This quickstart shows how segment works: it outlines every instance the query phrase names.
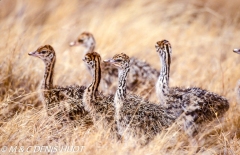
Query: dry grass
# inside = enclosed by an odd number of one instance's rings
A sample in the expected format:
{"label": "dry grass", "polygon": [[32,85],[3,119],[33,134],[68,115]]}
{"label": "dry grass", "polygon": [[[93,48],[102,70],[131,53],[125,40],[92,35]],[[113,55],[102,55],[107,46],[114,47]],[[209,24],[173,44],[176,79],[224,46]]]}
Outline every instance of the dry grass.
{"label": "dry grass", "polygon": [[[1,34],[0,57],[0,146],[4,146],[65,145],[85,146],[82,154],[196,154],[240,154],[240,109],[237,103],[235,89],[237,81],[240,77],[238,70],[240,63],[240,56],[232,52],[233,48],[239,47],[240,33],[240,13],[239,8],[240,2],[233,0],[226,1],[222,0],[182,0],[178,1],[168,0],[157,1],[145,0],[141,1],[135,0],[89,1],[85,0],[55,1],[40,0],[36,1],[18,0],[0,0],[0,30]],[[68,43],[76,38],[81,32],[86,30],[92,32],[97,40],[97,51],[101,53],[102,58],[108,58],[117,53],[123,52],[147,61],[153,66],[159,69],[159,59],[154,47],[156,42],[163,39],[169,40],[173,47],[173,59],[171,69],[171,86],[198,86],[220,94],[226,96],[230,103],[230,108],[221,123],[213,123],[205,127],[204,131],[196,137],[198,144],[194,146],[181,134],[174,128],[161,134],[147,146],[143,147],[135,146],[133,140],[123,143],[117,142],[108,138],[108,132],[94,128],[84,131],[79,128],[73,129],[66,128],[58,129],[51,118],[47,118],[42,102],[38,99],[37,92],[43,73],[44,66],[40,60],[27,56],[28,52],[35,50],[41,45],[50,44],[54,47],[57,53],[56,74],[53,82],[60,85],[79,84],[87,84],[88,73],[81,60],[81,47],[69,48]],[[58,152],[58,154],[68,154],[65,152]],[[151,100],[157,101],[154,95]]]}

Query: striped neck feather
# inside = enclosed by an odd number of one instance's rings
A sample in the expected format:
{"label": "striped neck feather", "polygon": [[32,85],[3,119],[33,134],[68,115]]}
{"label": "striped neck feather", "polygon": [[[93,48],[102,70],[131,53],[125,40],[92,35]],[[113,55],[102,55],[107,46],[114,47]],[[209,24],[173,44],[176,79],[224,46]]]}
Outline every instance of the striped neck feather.
{"label": "striped neck feather", "polygon": [[129,70],[130,70],[129,67],[123,70],[119,70],[118,77],[118,88],[116,94],[118,100],[123,101],[126,97],[126,80]]}
{"label": "striped neck feather", "polygon": [[167,49],[166,52],[164,52],[160,54],[159,54],[161,61],[161,69],[159,77],[157,83],[156,88],[157,94],[161,101],[161,102],[165,102],[166,98],[165,100],[166,95],[168,95],[169,91],[169,78],[170,68],[171,58],[170,53]]}
{"label": "striped neck feather", "polygon": [[53,88],[53,82],[54,68],[56,59],[54,56],[51,61],[45,62],[45,72],[44,77],[41,88],[42,89],[48,90]]}
{"label": "striped neck feather", "polygon": [[101,80],[101,74],[100,61],[97,57],[96,60],[94,64],[94,70],[92,71],[92,75],[93,79],[91,84],[89,86],[86,91],[87,95],[85,96],[88,97],[87,102],[89,103],[93,100],[95,100],[95,95],[98,90],[99,85]]}

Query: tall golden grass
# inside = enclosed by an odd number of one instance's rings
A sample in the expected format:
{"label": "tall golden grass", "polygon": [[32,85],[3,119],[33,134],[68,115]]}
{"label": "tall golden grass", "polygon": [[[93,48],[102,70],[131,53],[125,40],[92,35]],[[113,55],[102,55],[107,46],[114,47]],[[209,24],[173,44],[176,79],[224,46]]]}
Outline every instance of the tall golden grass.
{"label": "tall golden grass", "polygon": [[[240,111],[235,92],[237,81],[240,77],[239,67],[240,63],[240,56],[232,52],[233,48],[240,47],[240,1],[230,0],[194,0],[181,0],[177,1],[169,0],[156,1],[146,0],[142,1],[136,0],[129,1],[125,0],[100,1],[96,0],[91,1],[85,0],[58,1],[38,0],[33,1],[27,0],[0,0],[0,30],[1,34],[0,57],[0,146],[52,146],[56,145],[85,146],[81,154],[218,154],[240,154]],[[173,127],[157,136],[149,145],[142,147],[134,145],[134,141],[120,143],[109,138],[109,132],[99,129],[92,128],[87,131],[77,128],[73,129],[65,128],[58,129],[53,120],[47,117],[44,107],[38,96],[38,88],[43,75],[44,66],[41,60],[27,56],[28,52],[35,50],[42,45],[49,44],[54,47],[57,55],[54,83],[59,85],[82,84],[86,85],[90,83],[86,77],[90,77],[81,60],[82,56],[82,47],[69,48],[68,43],[73,40],[83,31],[88,31],[93,33],[97,42],[97,52],[101,53],[102,59],[109,58],[117,53],[123,52],[148,62],[154,67],[160,69],[159,59],[154,47],[156,42],[163,39],[169,40],[173,48],[173,54],[170,79],[170,86],[198,86],[220,94],[226,97],[230,103],[230,108],[223,119],[207,125],[204,129],[196,138],[197,144],[193,145],[189,139]],[[157,101],[157,97],[153,96],[151,101]],[[65,152],[59,152],[56,154],[68,154]]]}

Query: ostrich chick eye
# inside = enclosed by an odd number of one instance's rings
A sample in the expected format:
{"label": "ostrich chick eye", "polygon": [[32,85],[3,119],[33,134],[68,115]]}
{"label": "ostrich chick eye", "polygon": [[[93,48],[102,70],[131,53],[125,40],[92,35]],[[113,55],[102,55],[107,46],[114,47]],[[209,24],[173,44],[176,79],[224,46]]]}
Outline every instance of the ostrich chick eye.
{"label": "ostrich chick eye", "polygon": [[119,59],[116,59],[115,62],[121,62],[123,60]]}
{"label": "ostrich chick eye", "polygon": [[41,54],[46,54],[46,51],[41,51]]}

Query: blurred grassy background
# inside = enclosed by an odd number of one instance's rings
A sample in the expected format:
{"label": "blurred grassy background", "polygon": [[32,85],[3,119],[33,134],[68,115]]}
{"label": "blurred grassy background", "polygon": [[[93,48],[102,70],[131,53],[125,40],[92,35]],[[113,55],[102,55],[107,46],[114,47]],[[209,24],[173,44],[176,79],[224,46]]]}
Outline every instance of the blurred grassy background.
{"label": "blurred grassy background", "polygon": [[[50,144],[48,137],[53,136],[47,132],[51,127],[47,125],[51,120],[46,119],[45,112],[37,95],[38,86],[43,76],[44,65],[40,60],[27,56],[28,52],[36,50],[40,45],[51,44],[57,53],[57,59],[55,72],[54,83],[59,85],[80,84],[89,84],[86,78],[90,76],[81,60],[83,56],[81,47],[68,47],[69,42],[76,39],[81,32],[86,31],[93,33],[97,43],[96,51],[100,53],[103,59],[109,58],[117,53],[123,52],[127,54],[149,62],[155,68],[160,69],[159,59],[154,47],[156,42],[163,39],[168,39],[172,43],[173,53],[170,80],[170,86],[198,86],[223,95],[229,100],[231,108],[225,116],[225,120],[219,125],[212,126],[205,129],[216,131],[207,135],[208,139],[201,139],[199,145],[202,149],[198,154],[240,154],[240,136],[240,111],[237,103],[235,89],[237,81],[240,77],[238,70],[240,63],[240,56],[232,52],[232,48],[240,48],[240,1],[232,0],[183,0],[175,1],[171,0],[153,1],[149,0],[137,1],[119,0],[105,1],[95,0],[91,1],[85,0],[58,1],[38,0],[33,1],[27,0],[0,0],[0,30],[1,34],[0,55],[0,118],[1,122],[0,141],[1,145],[33,145]],[[163,133],[150,145],[140,149],[131,147],[127,144],[119,144],[110,140],[105,137],[106,133],[92,131],[91,137],[78,136],[83,133],[80,129],[75,131],[75,137],[67,144],[80,144],[85,146],[85,154],[127,154],[155,154],[176,153],[191,154],[198,149],[189,147],[187,140],[181,137],[181,140],[172,143],[170,133]],[[151,101],[157,101],[156,97],[152,97]],[[59,135],[65,133],[67,131],[59,131]],[[66,144],[61,138],[60,144]],[[93,146],[101,147],[100,151]],[[27,137],[30,141],[24,141]]]}

